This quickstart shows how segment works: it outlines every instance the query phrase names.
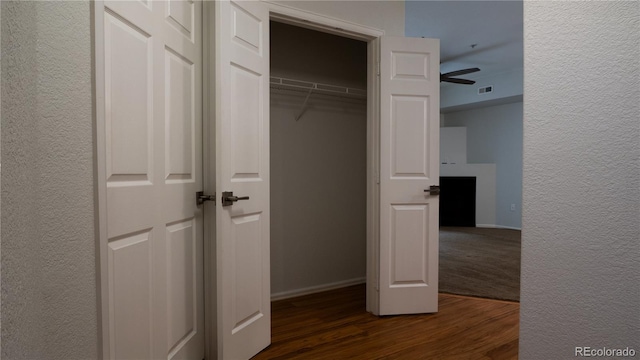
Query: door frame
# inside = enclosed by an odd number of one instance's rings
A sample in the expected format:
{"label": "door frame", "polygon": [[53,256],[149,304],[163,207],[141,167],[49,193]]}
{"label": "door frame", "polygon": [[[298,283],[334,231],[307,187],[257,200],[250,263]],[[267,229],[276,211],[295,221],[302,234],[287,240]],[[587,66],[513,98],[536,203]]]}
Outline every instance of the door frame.
{"label": "door frame", "polygon": [[[380,124],[379,107],[379,58],[380,38],[385,31],[302,10],[265,0],[261,0],[268,8],[271,20],[366,42],[367,46],[367,193],[366,235],[367,241],[366,310],[374,314],[379,314],[378,294],[379,246],[379,143]],[[215,206],[210,205],[206,210],[204,216],[204,255],[205,333],[205,358],[212,359],[217,354],[216,251]],[[206,21],[214,18],[214,2],[203,1],[203,99],[215,99],[215,82],[215,27],[213,21]],[[203,100],[203,185],[205,193],[215,193],[215,103]]]}

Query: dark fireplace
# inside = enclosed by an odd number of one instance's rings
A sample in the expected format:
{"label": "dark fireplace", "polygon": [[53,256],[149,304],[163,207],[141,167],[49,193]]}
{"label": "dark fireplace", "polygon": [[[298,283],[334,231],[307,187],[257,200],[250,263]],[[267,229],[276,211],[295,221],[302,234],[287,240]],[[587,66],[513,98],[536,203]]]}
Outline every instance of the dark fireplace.
{"label": "dark fireplace", "polygon": [[440,177],[440,186],[441,190],[440,197],[440,226],[451,226],[476,227],[475,210],[476,212],[476,177]]}

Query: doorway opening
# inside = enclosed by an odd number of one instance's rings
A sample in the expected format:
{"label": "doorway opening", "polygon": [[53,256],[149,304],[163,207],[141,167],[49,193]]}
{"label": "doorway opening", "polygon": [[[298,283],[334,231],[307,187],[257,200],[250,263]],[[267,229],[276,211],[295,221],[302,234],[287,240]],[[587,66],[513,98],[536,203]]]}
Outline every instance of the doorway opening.
{"label": "doorway opening", "polygon": [[[440,275],[441,291],[462,295],[518,301],[520,290],[522,167],[522,101],[481,106],[455,111],[444,109],[441,115],[441,182]],[[473,191],[465,191],[462,183],[471,179],[476,182],[472,185]],[[462,205],[473,203],[473,214],[467,214],[468,207]],[[456,196],[448,196],[452,191]]]}
{"label": "doorway opening", "polygon": [[270,95],[271,231],[271,279],[272,299],[282,299],[367,282],[367,131],[368,124],[367,115],[367,42],[300,27],[271,20],[270,25],[270,65],[271,87]]}

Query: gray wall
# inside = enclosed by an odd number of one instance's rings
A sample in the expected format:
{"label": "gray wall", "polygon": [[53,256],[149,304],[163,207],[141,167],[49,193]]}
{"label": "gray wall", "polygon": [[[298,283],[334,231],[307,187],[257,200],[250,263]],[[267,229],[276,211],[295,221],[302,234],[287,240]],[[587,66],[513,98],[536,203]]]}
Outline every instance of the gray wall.
{"label": "gray wall", "polygon": [[[519,102],[510,104],[501,105],[444,114],[444,126],[463,126],[467,128],[467,163],[496,163],[496,225],[504,227],[521,228],[522,208],[522,144],[523,140],[522,123],[522,112],[523,104]],[[515,204],[515,210],[511,212],[511,204]]]}
{"label": "gray wall", "polygon": [[[311,95],[305,112],[299,120],[295,120],[301,109],[306,92],[271,91],[271,292],[276,296],[282,296],[309,288],[327,286],[340,282],[363,281],[366,273],[366,104],[365,100],[351,101],[317,94]],[[366,43],[356,41],[277,23],[271,23],[271,63],[272,75],[366,89]]]}
{"label": "gray wall", "polygon": [[2,97],[2,238],[2,359],[89,359],[98,357],[98,336],[95,263],[92,88],[90,6],[88,2],[2,2]]}
{"label": "gray wall", "polygon": [[520,347],[520,359],[573,359],[575,346],[640,349],[640,180],[639,167],[640,67],[640,1],[619,2],[524,2],[525,43],[523,230]]}

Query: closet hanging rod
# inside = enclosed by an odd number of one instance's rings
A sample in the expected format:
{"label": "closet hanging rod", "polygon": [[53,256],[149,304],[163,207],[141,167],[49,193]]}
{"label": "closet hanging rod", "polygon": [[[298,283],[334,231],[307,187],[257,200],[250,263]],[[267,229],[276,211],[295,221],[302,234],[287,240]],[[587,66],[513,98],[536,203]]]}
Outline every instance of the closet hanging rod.
{"label": "closet hanging rod", "polygon": [[352,97],[366,98],[367,92],[366,90],[341,86],[332,85],[285,78],[277,77],[270,77],[270,85],[280,87],[315,92],[337,94]]}

